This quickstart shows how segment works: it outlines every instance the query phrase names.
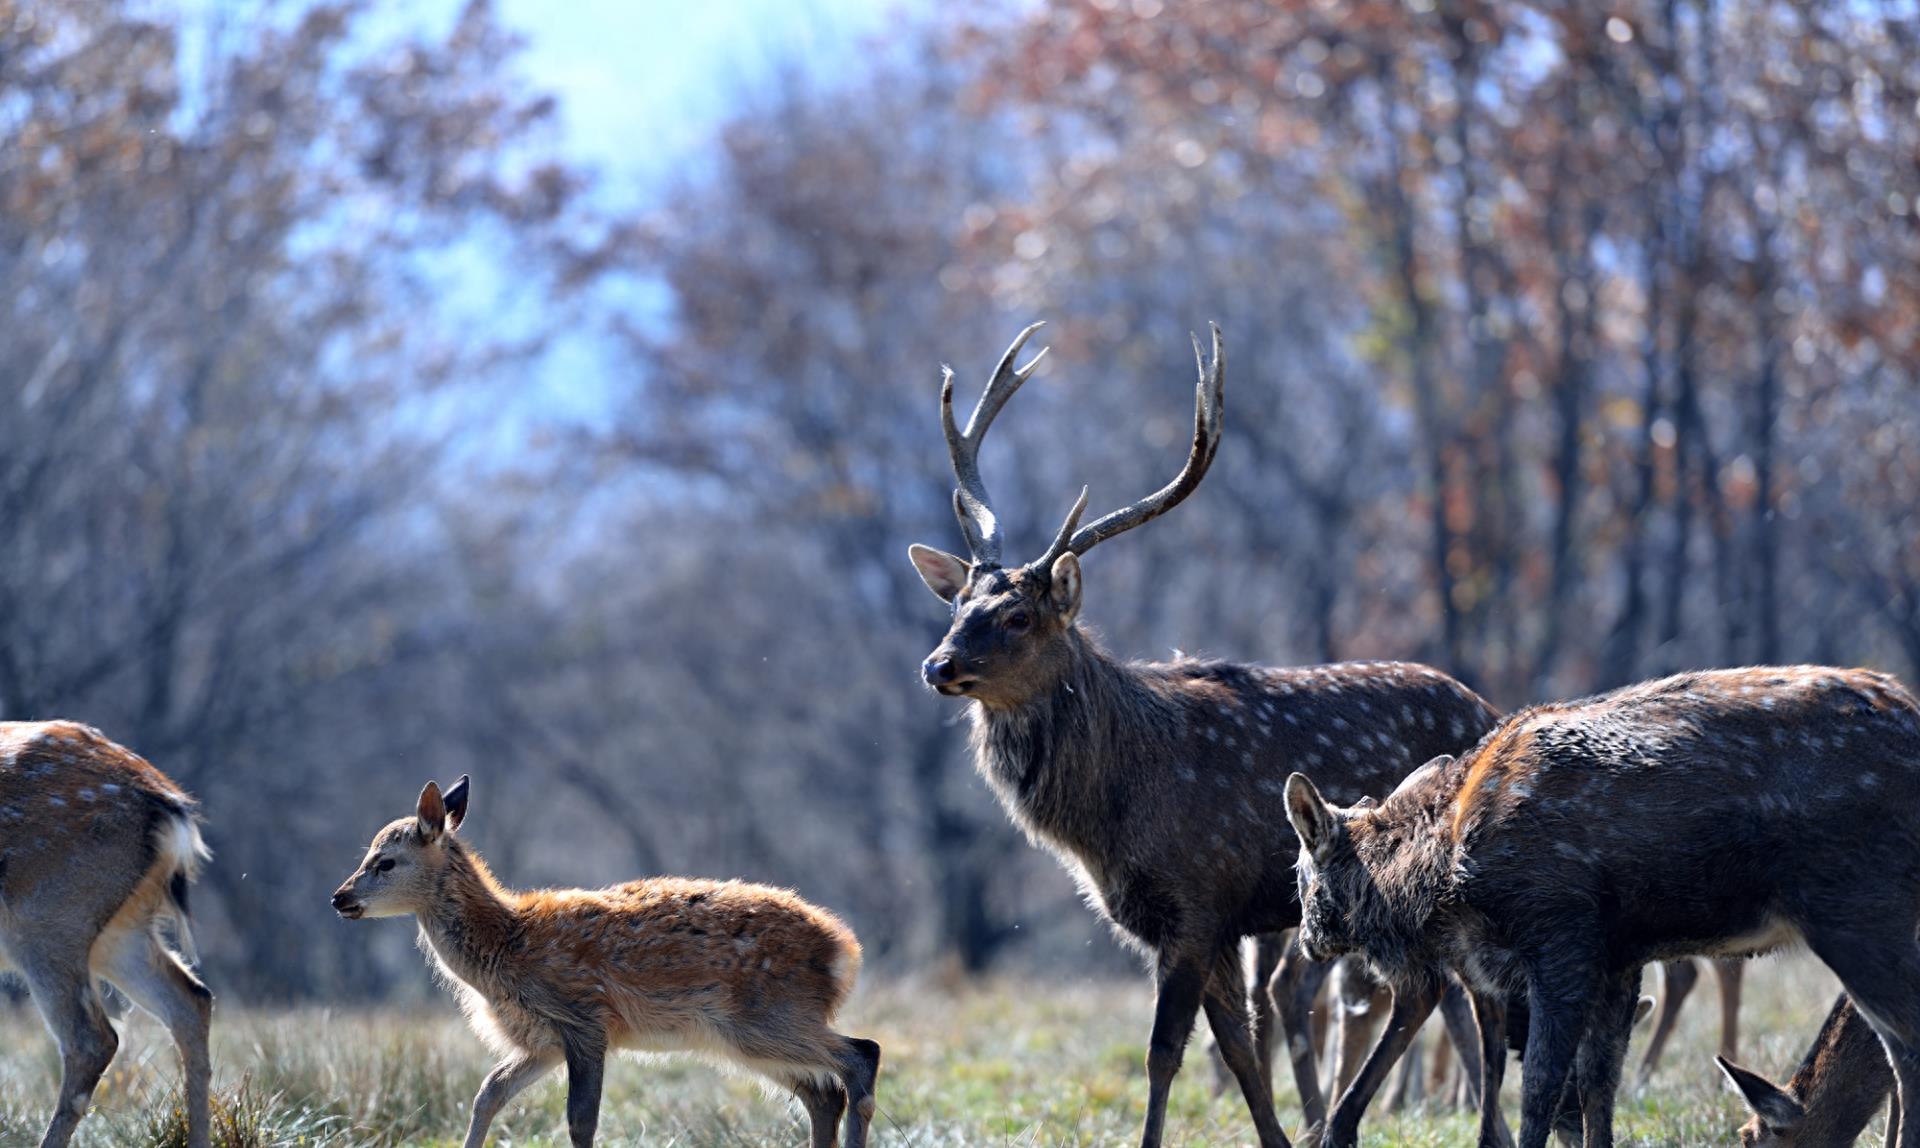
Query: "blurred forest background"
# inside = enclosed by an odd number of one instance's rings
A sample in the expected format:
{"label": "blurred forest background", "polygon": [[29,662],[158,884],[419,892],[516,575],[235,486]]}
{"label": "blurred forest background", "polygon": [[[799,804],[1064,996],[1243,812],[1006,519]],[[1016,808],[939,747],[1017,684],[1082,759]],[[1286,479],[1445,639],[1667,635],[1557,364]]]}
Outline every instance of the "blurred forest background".
{"label": "blurred forest background", "polygon": [[698,155],[629,197],[560,144],[557,100],[526,76],[519,34],[485,3],[406,23],[369,3],[193,4],[0,0],[0,718],[79,717],[145,753],[204,800],[216,859],[195,898],[211,981],[232,1000],[424,992],[409,929],[335,921],[325,896],[427,777],[475,776],[472,836],[513,883],[595,883],[664,870],[791,884],[852,920],[878,970],[1023,968],[1066,977],[1127,968],[1050,859],[1022,843],[969,769],[960,709],[916,681],[946,616],[905,561],[910,541],[959,549],[935,404],[942,360],[971,395],[1019,327],[1045,317],[1048,364],[1007,415],[983,462],[1018,552],[1039,550],[1083,482],[1098,512],[1157,487],[1183,458],[1191,419],[1189,331],[1219,321],[1230,346],[1226,438],[1211,477],[1187,506],[1089,561],[1086,619],[1125,654],[1185,650],[1289,664],[1347,657],[1428,659],[1510,707],[1692,666],[1800,660],[1920,668],[1920,11],[1851,0],[1066,0],[898,9],[846,67],[789,66],[746,88]]}

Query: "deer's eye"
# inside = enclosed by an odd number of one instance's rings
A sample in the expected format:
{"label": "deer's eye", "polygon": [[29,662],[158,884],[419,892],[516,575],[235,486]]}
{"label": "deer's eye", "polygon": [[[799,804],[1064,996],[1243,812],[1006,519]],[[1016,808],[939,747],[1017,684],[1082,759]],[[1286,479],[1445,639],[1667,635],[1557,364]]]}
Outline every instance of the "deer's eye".
{"label": "deer's eye", "polygon": [[391,871],[395,866],[396,862],[391,858],[381,858],[374,866],[375,872],[384,873]]}
{"label": "deer's eye", "polygon": [[1026,610],[1017,610],[1010,614],[1004,623],[1007,630],[1013,633],[1023,633],[1030,629],[1032,622],[1031,615]]}

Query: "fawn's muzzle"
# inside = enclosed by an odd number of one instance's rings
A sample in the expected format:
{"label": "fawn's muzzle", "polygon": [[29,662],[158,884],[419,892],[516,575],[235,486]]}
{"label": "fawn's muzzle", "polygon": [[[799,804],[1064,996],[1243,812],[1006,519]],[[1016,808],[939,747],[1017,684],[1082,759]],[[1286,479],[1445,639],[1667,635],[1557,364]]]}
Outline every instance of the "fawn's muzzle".
{"label": "fawn's muzzle", "polygon": [[343,917],[350,919],[356,919],[362,915],[363,908],[352,895],[342,889],[334,893],[331,899],[332,907]]}

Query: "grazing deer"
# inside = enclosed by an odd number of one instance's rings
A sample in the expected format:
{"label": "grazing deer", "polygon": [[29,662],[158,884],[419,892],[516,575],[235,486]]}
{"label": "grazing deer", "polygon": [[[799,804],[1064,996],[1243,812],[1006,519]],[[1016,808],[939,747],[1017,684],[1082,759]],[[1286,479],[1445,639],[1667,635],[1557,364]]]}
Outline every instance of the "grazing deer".
{"label": "grazing deer", "polygon": [[421,942],[476,1034],[501,1057],[475,1098],[465,1148],[482,1148],[494,1116],[517,1094],[562,1062],[568,1070],[567,1119],[574,1148],[592,1144],[598,1118],[604,1061],[609,1050],[690,1051],[757,1073],[793,1091],[810,1115],[812,1148],[833,1148],[843,1112],[847,1148],[862,1148],[871,1119],[880,1048],[874,1041],[840,1035],[829,1026],[853,986],[862,959],[859,943],[841,920],[785,890],[743,883],[660,877],[594,890],[510,891],[498,883],[476,852],[455,835],[468,808],[469,780],[464,776],[444,794],[433,781],[424,786],[414,815],[391,822],[375,836],[362,864],[332,896],[333,907],[348,919],[414,915]]}
{"label": "grazing deer", "polygon": [[[1699,972],[1695,960],[1662,962],[1662,986],[1659,1004],[1659,1015],[1638,1071],[1638,1082],[1643,1086],[1650,1080],[1658,1065],[1666,1045],[1676,1026],[1681,1007],[1698,982]],[[1720,996],[1721,1014],[1721,1036],[1718,1056],[1729,1061],[1737,1059],[1740,1002],[1742,994],[1745,961],[1732,959],[1711,960]]]}
{"label": "grazing deer", "polygon": [[[1000,527],[977,466],[978,448],[997,414],[1040,361],[1014,366],[1036,323],[1007,349],[963,431],[955,423],[950,370],[941,388],[941,419],[958,485],[953,502],[970,558],[915,545],[909,556],[927,586],[952,608],[951,628],[921,668],[926,683],[942,695],[970,700],[975,764],[1017,825],[1074,871],[1098,911],[1153,962],[1158,996],[1146,1063],[1150,1088],[1141,1144],[1160,1145],[1168,1095],[1197,1015],[1204,1008],[1222,1055],[1241,1087],[1263,1148],[1285,1145],[1253,1026],[1239,945],[1243,937],[1286,930],[1299,921],[1283,795],[1286,770],[1309,768],[1349,800],[1384,791],[1418,760],[1471,745],[1495,720],[1488,704],[1448,676],[1415,664],[1373,663],[1285,669],[1184,658],[1166,663],[1123,662],[1104,651],[1080,626],[1082,556],[1096,545],[1162,515],[1193,493],[1216,455],[1222,427],[1224,356],[1216,327],[1210,363],[1195,338],[1199,375],[1191,452],[1178,476],[1159,492],[1081,527],[1085,490],[1045,554],[1024,566],[1002,565]],[[1364,1074],[1333,1120],[1352,1131],[1376,1081]],[[1306,1049],[1305,1032],[1294,1031],[1288,1047]],[[1300,1084],[1303,1097],[1317,1092],[1310,1072]]]}
{"label": "grazing deer", "polygon": [[[1378,808],[1333,809],[1304,774],[1288,781],[1288,811],[1302,842],[1303,948],[1317,958],[1361,950],[1380,968],[1418,971],[1443,961],[1485,990],[1525,992],[1530,1019],[1524,1061],[1521,1148],[1543,1148],[1570,1073],[1590,1146],[1611,1144],[1611,1114],[1643,964],[1692,956],[1744,957],[1802,940],[1833,970],[1889,1053],[1902,1096],[1920,1089],[1920,898],[1920,824],[1907,815],[1920,795],[1920,706],[1893,678],[1871,672],[1794,667],[1690,673],[1510,716],[1462,760],[1436,759]],[[1902,1128],[1901,1148],[1920,1148],[1920,1127]],[[1487,1058],[1493,1088],[1502,1061]]]}
{"label": "grazing deer", "polygon": [[62,1079],[57,1103],[41,1148],[66,1146],[119,1045],[96,983],[107,982],[166,1024],[184,1063],[188,1148],[209,1148],[209,1032],[213,996],[163,939],[162,928],[171,928],[175,942],[191,953],[186,889],[208,855],[197,827],[194,801],[150,763],[83,724],[0,722],[0,968],[19,971],[61,1051]]}
{"label": "grazing deer", "polygon": [[[1784,1089],[1720,1056],[1715,1062],[1740,1093],[1754,1116],[1738,1131],[1744,1148],[1844,1148],[1853,1144],[1894,1088],[1894,1077],[1884,1044],[1845,994],[1839,997],[1802,1062]],[[1901,1110],[1897,1098],[1889,1110],[1885,1144],[1898,1144]]]}

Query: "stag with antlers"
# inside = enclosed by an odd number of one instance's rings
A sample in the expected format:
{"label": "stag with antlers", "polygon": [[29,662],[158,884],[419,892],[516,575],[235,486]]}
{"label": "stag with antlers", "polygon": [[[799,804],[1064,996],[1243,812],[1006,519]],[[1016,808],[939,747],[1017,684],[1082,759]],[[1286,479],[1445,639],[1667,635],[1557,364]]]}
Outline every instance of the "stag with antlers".
{"label": "stag with antlers", "polygon": [[[976,766],[1018,826],[1062,859],[1121,937],[1151,959],[1158,997],[1147,1059],[1150,1092],[1141,1144],[1159,1146],[1170,1088],[1198,1013],[1204,1008],[1223,1056],[1244,1094],[1263,1148],[1289,1144],[1277,1120],[1239,951],[1242,937],[1291,929],[1301,920],[1292,865],[1298,848],[1287,821],[1284,794],[1289,771],[1306,770],[1349,800],[1386,793],[1421,761],[1471,746],[1495,721],[1495,712],[1469,689],[1436,670],[1406,663],[1361,663],[1290,669],[1183,658],[1170,662],[1131,662],[1113,657],[1080,627],[1081,559],[1094,546],[1166,513],[1196,490],[1219,449],[1223,416],[1224,352],[1217,327],[1209,357],[1194,340],[1199,371],[1191,452],[1177,477],[1157,493],[1081,526],[1085,489],[1042,557],[1021,566],[1002,564],[1002,532],[977,464],[979,446],[996,416],[1041,360],[1015,365],[1036,323],[1010,345],[963,431],[954,420],[951,371],[941,388],[941,417],[956,478],[954,508],[970,552],[967,559],[916,544],[909,554],[923,581],[952,608],[949,632],[921,667],[925,682],[938,693],[970,701]],[[1350,1139],[1367,1100],[1424,1016],[1430,1001],[1396,1001],[1395,1020],[1333,1118],[1330,1140]]]}

